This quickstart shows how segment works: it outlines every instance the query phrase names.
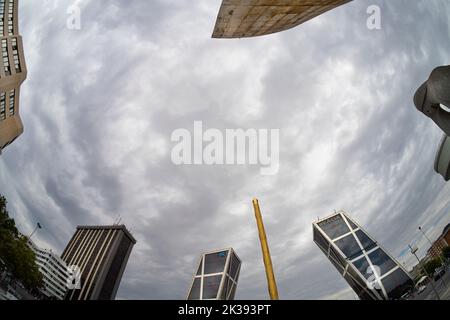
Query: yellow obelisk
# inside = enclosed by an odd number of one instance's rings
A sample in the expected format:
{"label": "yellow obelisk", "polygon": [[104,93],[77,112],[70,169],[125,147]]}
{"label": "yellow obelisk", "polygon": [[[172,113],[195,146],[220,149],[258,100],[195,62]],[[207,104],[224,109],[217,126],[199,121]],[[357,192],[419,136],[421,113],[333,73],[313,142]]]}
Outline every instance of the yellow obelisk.
{"label": "yellow obelisk", "polygon": [[258,228],[262,251],[268,284],[269,293],[271,300],[277,300],[279,299],[277,286],[274,273],[268,244],[265,230],[261,213],[259,205],[258,199],[254,198],[253,201],[253,205]]}

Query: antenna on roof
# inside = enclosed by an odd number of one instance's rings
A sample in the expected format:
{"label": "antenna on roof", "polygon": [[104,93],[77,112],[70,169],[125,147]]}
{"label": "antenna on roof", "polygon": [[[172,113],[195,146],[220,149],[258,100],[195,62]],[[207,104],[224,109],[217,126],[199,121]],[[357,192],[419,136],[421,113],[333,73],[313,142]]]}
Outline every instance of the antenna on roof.
{"label": "antenna on roof", "polygon": [[122,220],[122,218],[120,215],[117,222],[117,225],[119,225]]}

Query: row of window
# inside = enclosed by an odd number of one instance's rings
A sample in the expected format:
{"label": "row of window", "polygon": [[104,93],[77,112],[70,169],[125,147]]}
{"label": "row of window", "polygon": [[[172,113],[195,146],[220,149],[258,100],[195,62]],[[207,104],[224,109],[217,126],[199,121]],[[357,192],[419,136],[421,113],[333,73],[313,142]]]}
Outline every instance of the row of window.
{"label": "row of window", "polygon": [[[13,36],[14,32],[14,0],[8,0],[9,4],[8,15],[8,34]],[[0,35],[4,36],[4,29],[5,13],[5,9],[6,1],[4,0],[0,0]]]}
{"label": "row of window", "polygon": [[[0,120],[5,120],[7,116],[6,99],[6,93],[1,91],[0,96]],[[9,92],[9,101],[8,116],[13,116],[15,113],[15,91],[14,89]]]}
{"label": "row of window", "polygon": [[5,5],[5,0],[0,0],[0,35],[3,35],[4,33],[4,23]]}
{"label": "row of window", "polygon": [[[8,43],[7,39],[2,39],[1,41],[2,53],[2,57],[5,75],[7,76],[11,75],[11,65],[8,52]],[[20,73],[21,71],[21,67],[19,53],[18,41],[17,38],[12,38],[11,41],[11,45],[13,53],[14,66],[16,73]]]}

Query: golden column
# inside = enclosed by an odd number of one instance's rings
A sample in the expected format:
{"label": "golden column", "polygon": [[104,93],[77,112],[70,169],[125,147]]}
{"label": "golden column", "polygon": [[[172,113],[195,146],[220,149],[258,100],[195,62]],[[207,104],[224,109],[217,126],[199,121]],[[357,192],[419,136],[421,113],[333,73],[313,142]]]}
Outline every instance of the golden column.
{"label": "golden column", "polygon": [[265,230],[261,213],[259,205],[258,199],[254,198],[253,201],[253,205],[258,228],[262,251],[268,284],[269,293],[271,300],[278,300],[279,298],[277,286],[274,273],[268,244]]}

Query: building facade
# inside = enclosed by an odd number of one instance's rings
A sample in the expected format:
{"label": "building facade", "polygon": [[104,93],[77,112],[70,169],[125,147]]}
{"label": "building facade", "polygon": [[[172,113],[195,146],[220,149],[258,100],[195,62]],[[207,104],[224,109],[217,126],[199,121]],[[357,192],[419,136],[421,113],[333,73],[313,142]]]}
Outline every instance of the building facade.
{"label": "building facade", "polygon": [[313,223],[313,233],[314,241],[359,297],[361,300],[385,300],[398,299],[408,290],[415,286],[413,281],[403,266],[399,263],[388,253],[362,228],[344,212],[342,211],[331,216]]}
{"label": "building facade", "polygon": [[62,258],[70,268],[77,267],[80,272],[80,287],[68,290],[65,300],[114,300],[124,271],[130,254],[136,241],[129,231],[122,225],[114,225],[112,226],[79,226],[62,254]]}
{"label": "building facade", "polygon": [[448,224],[444,229],[442,233],[438,238],[427,251],[427,258],[429,259],[433,259],[438,258],[441,256],[442,252],[443,249],[450,245],[450,224]]}
{"label": "building facade", "polygon": [[350,2],[351,0],[280,0],[223,0],[218,15],[212,38],[239,38],[260,36],[283,31],[297,26],[315,17],[346,3]]}
{"label": "building facade", "polygon": [[0,154],[9,145],[23,133],[23,126],[19,112],[19,107],[20,87],[27,77],[27,71],[24,54],[22,38],[19,34],[18,21],[18,0],[0,0],[0,37],[2,57],[0,64]]}
{"label": "building facade", "polygon": [[241,261],[233,249],[229,248],[230,249],[218,250],[202,254],[196,273],[194,276],[188,293],[187,300],[234,300],[235,295],[238,283],[241,265]]}
{"label": "building facade", "polygon": [[64,300],[68,287],[67,285],[69,280],[69,272],[66,263],[57,255],[50,250],[40,248],[36,244],[29,240],[28,244],[35,254],[36,256],[36,264],[38,265],[39,269],[43,276],[44,286],[42,293],[47,299],[51,299]]}

